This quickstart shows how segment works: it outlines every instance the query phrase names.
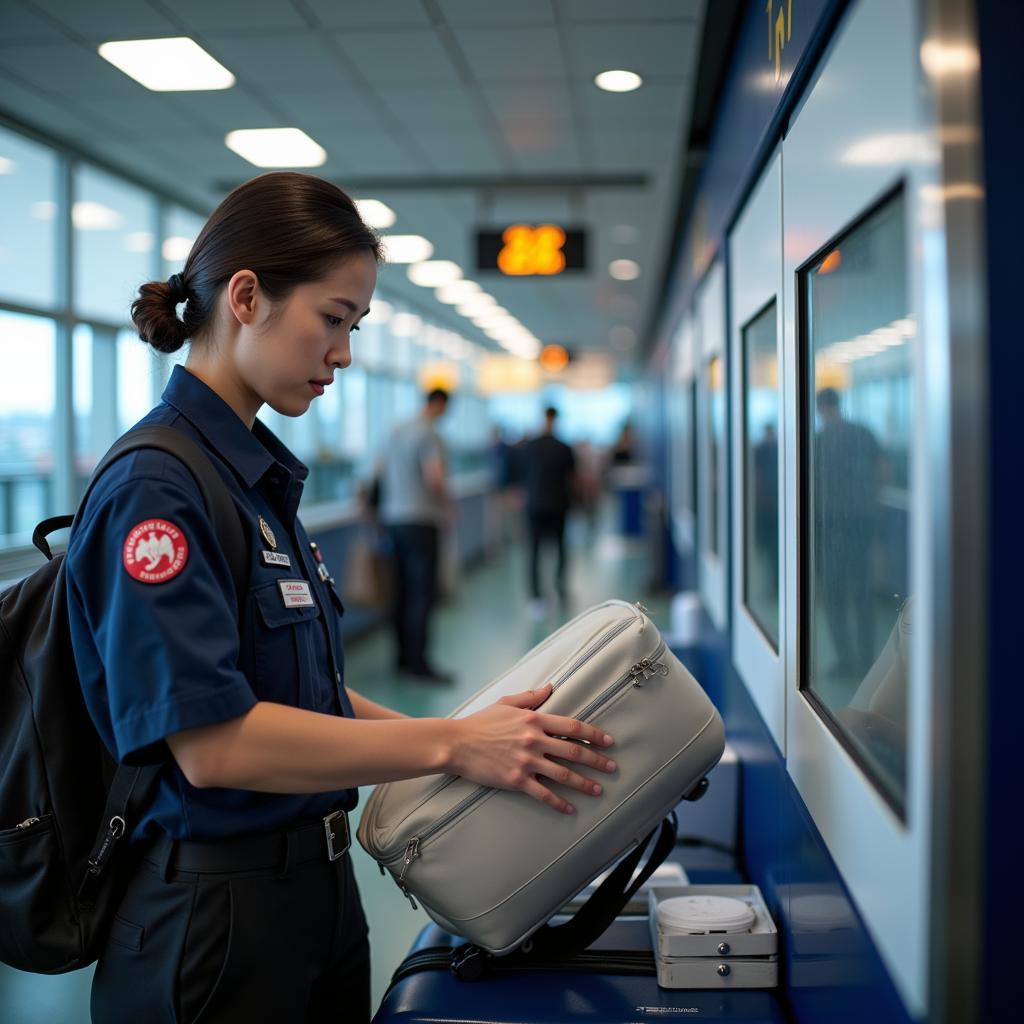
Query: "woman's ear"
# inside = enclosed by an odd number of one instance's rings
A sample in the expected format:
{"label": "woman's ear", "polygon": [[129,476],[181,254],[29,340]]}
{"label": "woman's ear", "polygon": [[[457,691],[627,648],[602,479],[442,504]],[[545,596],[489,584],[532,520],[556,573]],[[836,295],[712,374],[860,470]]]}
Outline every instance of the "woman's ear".
{"label": "woman's ear", "polygon": [[229,308],[233,317],[241,324],[251,325],[256,317],[256,305],[259,292],[259,283],[256,274],[247,268],[234,272],[227,285],[226,291]]}

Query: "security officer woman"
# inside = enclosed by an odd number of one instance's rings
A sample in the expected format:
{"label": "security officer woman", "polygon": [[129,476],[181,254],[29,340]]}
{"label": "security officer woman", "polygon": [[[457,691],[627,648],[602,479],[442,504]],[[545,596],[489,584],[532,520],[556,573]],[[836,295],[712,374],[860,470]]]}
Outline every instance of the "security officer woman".
{"label": "security officer woman", "polygon": [[191,342],[187,363],[175,369],[161,401],[143,422],[171,425],[202,445],[232,493],[250,555],[248,590],[239,604],[229,567],[192,476],[173,455],[140,450],[118,460],[93,488],[70,542],[67,563],[72,638],[86,702],[107,747],[119,761],[160,764],[158,792],[133,836],[142,852],[98,963],[91,997],[96,1022],[362,1021],[370,1016],[367,928],[346,849],[347,820],[360,785],[438,773],[455,773],[486,785],[521,790],[567,814],[573,809],[542,782],[546,777],[596,796],[599,786],[574,768],[615,769],[599,749],[612,740],[582,723],[536,711],[549,689],[519,694],[462,720],[412,719],[370,701],[343,685],[339,601],[296,514],[307,469],[255,418],[264,403],[283,415],[300,416],[351,360],[349,335],[369,308],[381,246],[344,193],[316,177],[280,172],[259,177],[230,193],[203,228],[180,275],[141,287],[131,313],[142,339],[164,353]]}

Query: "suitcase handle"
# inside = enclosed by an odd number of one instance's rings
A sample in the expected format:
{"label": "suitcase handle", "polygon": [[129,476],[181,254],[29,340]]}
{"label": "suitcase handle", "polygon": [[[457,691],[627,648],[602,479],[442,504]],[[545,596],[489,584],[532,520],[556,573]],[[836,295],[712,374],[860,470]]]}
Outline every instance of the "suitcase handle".
{"label": "suitcase handle", "polygon": [[[474,944],[462,944],[451,953],[450,970],[463,981],[475,981],[487,976],[491,963],[503,970],[536,968],[541,962],[556,961],[563,962],[581,953],[606,931],[623,910],[629,901],[666,858],[674,847],[677,833],[677,822],[674,811],[645,837],[629,855],[623,859],[570,921],[556,926],[544,925],[519,950],[506,956],[496,957]],[[656,840],[642,869],[634,880],[630,881],[652,840],[656,835]]]}

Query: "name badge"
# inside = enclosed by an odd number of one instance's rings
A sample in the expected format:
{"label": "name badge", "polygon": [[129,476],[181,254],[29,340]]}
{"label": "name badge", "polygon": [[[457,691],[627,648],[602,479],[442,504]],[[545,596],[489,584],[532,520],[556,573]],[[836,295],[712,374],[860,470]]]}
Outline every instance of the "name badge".
{"label": "name badge", "polygon": [[316,605],[311,592],[309,583],[304,581],[282,580],[278,584],[285,607],[311,607]]}
{"label": "name badge", "polygon": [[286,554],[281,552],[266,550],[261,550],[261,557],[264,565],[287,568],[291,567],[290,557]]}

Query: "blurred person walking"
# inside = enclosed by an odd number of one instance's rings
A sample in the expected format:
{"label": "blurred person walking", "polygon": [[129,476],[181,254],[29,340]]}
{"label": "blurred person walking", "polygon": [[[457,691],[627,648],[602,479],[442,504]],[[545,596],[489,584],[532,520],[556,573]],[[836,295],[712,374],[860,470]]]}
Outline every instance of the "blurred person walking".
{"label": "blurred person walking", "polygon": [[431,391],[420,414],[396,427],[389,439],[381,464],[380,520],[387,527],[392,543],[395,565],[395,585],[393,618],[397,647],[397,669],[418,678],[433,681],[450,681],[451,676],[436,669],[428,660],[429,618],[437,597],[440,538],[441,529],[450,517],[451,505],[446,483],[446,468],[443,444],[435,424],[447,412],[449,393],[439,388]]}
{"label": "blurred person walking", "polygon": [[541,543],[548,540],[554,541],[557,548],[556,589],[560,600],[564,603],[568,598],[565,581],[567,566],[565,539],[566,517],[571,504],[575,485],[575,457],[571,448],[553,435],[558,412],[554,407],[545,409],[545,425],[542,433],[525,446],[522,457],[527,519],[530,533],[530,580],[531,594],[530,613],[535,617],[542,617],[547,608],[540,584],[539,561]]}

